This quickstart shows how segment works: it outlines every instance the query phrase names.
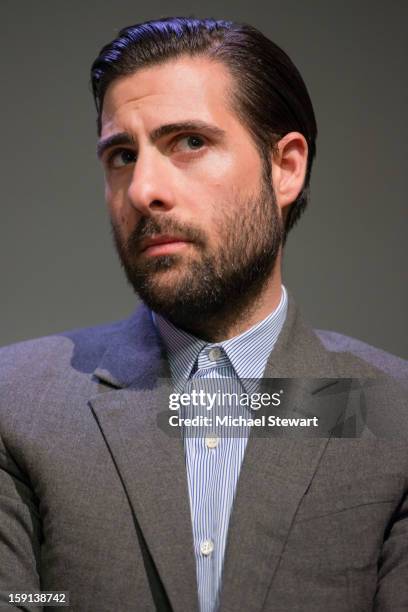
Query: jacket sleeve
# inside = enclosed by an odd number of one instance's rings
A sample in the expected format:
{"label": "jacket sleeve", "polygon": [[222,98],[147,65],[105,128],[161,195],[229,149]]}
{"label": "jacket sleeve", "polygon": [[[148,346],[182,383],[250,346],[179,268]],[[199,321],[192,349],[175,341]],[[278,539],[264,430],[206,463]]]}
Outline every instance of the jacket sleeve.
{"label": "jacket sleeve", "polygon": [[382,552],[379,565],[378,586],[375,601],[374,612],[400,612],[408,610],[408,493],[405,496],[393,517],[392,524],[385,536]]}
{"label": "jacket sleeve", "polygon": [[[41,533],[41,527],[37,502],[28,480],[19,468],[4,446],[0,437],[0,608],[9,601],[7,593],[12,592],[37,592],[41,590],[39,576]],[[43,610],[38,605],[22,604],[14,604],[14,609],[33,611]]]}

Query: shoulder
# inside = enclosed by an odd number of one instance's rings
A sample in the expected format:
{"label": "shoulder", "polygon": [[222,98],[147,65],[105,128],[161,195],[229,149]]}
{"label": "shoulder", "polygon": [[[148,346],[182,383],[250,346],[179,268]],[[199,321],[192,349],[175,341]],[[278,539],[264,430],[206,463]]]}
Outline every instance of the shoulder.
{"label": "shoulder", "polygon": [[94,373],[107,348],[117,337],[125,322],[110,324],[68,331],[3,347],[0,351],[0,436],[10,449],[15,449],[29,447],[32,439],[41,440],[51,431],[54,438],[60,427],[66,427],[75,430],[79,422],[84,430],[93,426],[91,411],[87,409],[87,401],[98,393],[99,381]]}
{"label": "shoulder", "polygon": [[371,369],[373,373],[378,373],[395,378],[408,380],[408,361],[357,339],[332,331],[316,329],[314,331],[320,340],[326,350],[333,354],[340,362],[352,359],[355,363],[359,363],[367,368],[367,371]]}
{"label": "shoulder", "polygon": [[358,414],[368,431],[376,437],[381,439],[400,440],[405,444],[408,430],[407,392],[408,388],[408,361],[354,338],[343,335],[332,331],[314,330],[326,350],[335,364],[336,370],[341,377],[356,379],[350,405],[358,409]]}
{"label": "shoulder", "polygon": [[41,380],[74,367],[85,375],[92,373],[112,338],[116,336],[126,324],[127,320],[96,326],[66,331],[40,338],[20,342],[0,348],[0,385],[7,384],[14,384],[19,381]]}

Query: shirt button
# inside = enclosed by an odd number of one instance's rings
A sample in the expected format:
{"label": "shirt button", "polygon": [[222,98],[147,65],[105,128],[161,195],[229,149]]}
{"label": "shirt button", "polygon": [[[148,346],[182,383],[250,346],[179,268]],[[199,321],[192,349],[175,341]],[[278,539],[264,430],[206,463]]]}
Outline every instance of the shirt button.
{"label": "shirt button", "polygon": [[216,436],[209,436],[205,438],[205,443],[208,449],[213,449],[217,447],[219,442],[219,438]]}
{"label": "shirt button", "polygon": [[201,542],[200,546],[200,550],[203,555],[208,556],[213,552],[214,548],[214,544],[212,540],[208,539]]}
{"label": "shirt button", "polygon": [[221,357],[221,349],[218,348],[218,347],[214,347],[216,348],[211,349],[208,354],[209,358],[211,361],[215,361]]}

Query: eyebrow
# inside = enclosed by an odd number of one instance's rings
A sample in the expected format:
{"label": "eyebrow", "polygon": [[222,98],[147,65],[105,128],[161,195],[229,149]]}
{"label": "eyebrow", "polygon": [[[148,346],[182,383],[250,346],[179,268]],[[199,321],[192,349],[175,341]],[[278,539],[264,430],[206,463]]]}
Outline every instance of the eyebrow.
{"label": "eyebrow", "polygon": [[135,143],[134,139],[129,133],[125,132],[120,132],[99,140],[97,144],[97,156],[100,160],[105,151],[117,145],[134,145]]}
{"label": "eyebrow", "polygon": [[[149,139],[153,144],[163,137],[176,133],[186,131],[199,131],[204,133],[217,139],[221,139],[225,136],[226,132],[217,126],[198,120],[187,121],[167,124],[158,127],[149,133]],[[115,146],[122,145],[136,145],[136,141],[130,133],[126,132],[120,132],[99,140],[97,144],[97,155],[100,159],[106,150]]]}

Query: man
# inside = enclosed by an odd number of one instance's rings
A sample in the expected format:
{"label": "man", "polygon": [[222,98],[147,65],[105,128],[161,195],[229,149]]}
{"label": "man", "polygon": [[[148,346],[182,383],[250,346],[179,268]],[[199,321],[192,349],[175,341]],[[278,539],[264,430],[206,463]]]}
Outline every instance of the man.
{"label": "man", "polygon": [[[71,332],[7,347],[1,351],[0,589],[3,603],[10,601],[10,594],[68,591],[73,610],[278,611],[408,610],[408,454],[406,443],[408,419],[399,382],[408,370],[404,361],[352,339],[330,332],[315,332],[303,321],[293,299],[281,282],[281,257],[286,236],[306,206],[317,130],[311,102],[299,73],[284,52],[252,27],[227,22],[178,18],[144,23],[122,30],[117,39],[104,47],[92,66],[92,81],[98,116],[98,153],[105,171],[106,194],[116,246],[128,279],[143,303],[129,320],[107,326]],[[185,422],[174,435],[163,423],[163,398],[196,391],[203,380],[220,391],[248,391],[253,381],[277,381],[283,412],[327,424],[323,429],[304,436],[279,426],[263,437],[244,426],[237,435],[188,435]],[[35,609],[20,599],[12,604],[23,609]],[[183,414],[195,415],[190,402]]]}

